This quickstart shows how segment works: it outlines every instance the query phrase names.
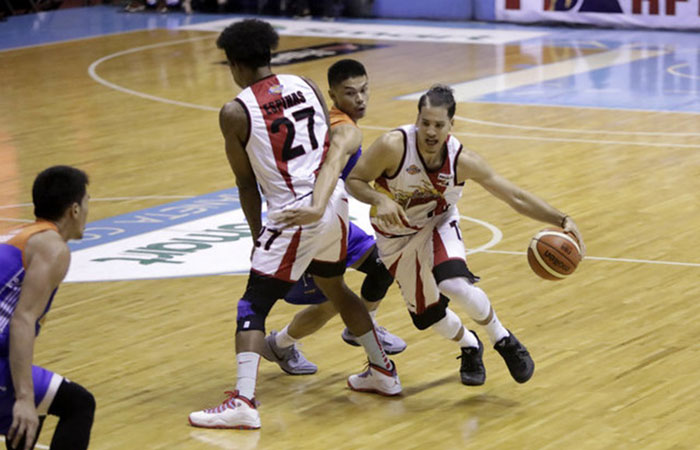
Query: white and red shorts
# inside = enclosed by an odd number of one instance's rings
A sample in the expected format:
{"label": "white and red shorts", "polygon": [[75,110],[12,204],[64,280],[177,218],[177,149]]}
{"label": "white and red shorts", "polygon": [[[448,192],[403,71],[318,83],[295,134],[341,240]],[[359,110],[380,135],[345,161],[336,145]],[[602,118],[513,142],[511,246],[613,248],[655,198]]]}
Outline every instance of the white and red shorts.
{"label": "white and red shorts", "polygon": [[[343,183],[339,182],[330,199],[322,219],[313,224],[286,228],[274,220],[274,212],[269,213],[252,255],[251,271],[261,275],[293,283],[299,279],[307,269],[310,273],[324,277],[340,276],[345,272],[348,226],[348,202]],[[310,195],[286,207],[296,207],[310,204],[312,199]]]}
{"label": "white and red shorts", "polygon": [[391,238],[377,235],[377,245],[381,259],[397,281],[407,307],[413,316],[419,316],[434,308],[440,307],[444,309],[446,301],[440,302],[440,293],[438,289],[438,283],[446,279],[456,277],[466,277],[473,283],[477,278],[467,269],[465,250],[459,227],[459,212],[453,205],[448,211],[436,217],[418,232],[410,236]]}

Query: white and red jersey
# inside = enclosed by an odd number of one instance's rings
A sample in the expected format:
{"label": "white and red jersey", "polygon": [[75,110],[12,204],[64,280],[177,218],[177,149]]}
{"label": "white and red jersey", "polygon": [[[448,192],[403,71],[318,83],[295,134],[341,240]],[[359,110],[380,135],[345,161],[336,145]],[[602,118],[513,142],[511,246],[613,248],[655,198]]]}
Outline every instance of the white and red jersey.
{"label": "white and red jersey", "polygon": [[299,76],[273,74],[256,82],[242,91],[235,99],[245,107],[249,121],[249,133],[245,148],[258,183],[266,199],[269,213],[273,213],[312,193],[317,174],[328,150],[328,126],[322,103],[309,83]]}
{"label": "white and red jersey", "polygon": [[415,125],[406,125],[399,128],[404,138],[404,152],[401,163],[396,173],[391,176],[382,175],[375,180],[375,189],[389,196],[403,208],[409,222],[403,226],[380,224],[375,218],[375,207],[371,208],[370,217],[374,229],[384,237],[408,236],[416,233],[456,204],[461,197],[464,183],[456,183],[457,160],[462,148],[461,143],[451,134],[446,141],[446,155],[440,168],[433,170],[428,169],[417,148],[417,131]]}

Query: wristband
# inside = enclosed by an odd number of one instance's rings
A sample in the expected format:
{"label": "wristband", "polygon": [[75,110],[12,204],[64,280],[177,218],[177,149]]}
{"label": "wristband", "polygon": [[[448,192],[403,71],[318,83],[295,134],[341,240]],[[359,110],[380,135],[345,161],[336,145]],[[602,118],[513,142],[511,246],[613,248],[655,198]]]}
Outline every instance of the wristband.
{"label": "wristband", "polygon": [[561,228],[565,228],[565,224],[566,220],[570,217],[567,215],[565,215],[562,220],[561,223]]}

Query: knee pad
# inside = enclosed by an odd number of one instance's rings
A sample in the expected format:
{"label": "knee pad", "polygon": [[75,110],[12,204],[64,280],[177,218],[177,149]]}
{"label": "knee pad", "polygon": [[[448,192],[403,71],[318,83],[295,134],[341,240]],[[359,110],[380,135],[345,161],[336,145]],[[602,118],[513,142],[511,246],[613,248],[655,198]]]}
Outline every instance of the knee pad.
{"label": "knee pad", "polygon": [[416,328],[420,330],[424,330],[443,319],[446,315],[447,306],[449,302],[448,298],[442,295],[440,295],[439,301],[420,314],[410,313],[412,320]]}
{"label": "knee pad", "polygon": [[254,303],[249,300],[243,298],[239,300],[237,310],[237,328],[236,332],[244,331],[257,330],[265,332],[265,320],[269,312],[269,308],[266,310],[260,311],[256,308]]}
{"label": "knee pad", "polygon": [[361,290],[362,297],[368,301],[375,302],[382,300],[386,294],[394,279],[381,260],[375,247],[370,255],[369,255],[358,269],[360,271],[367,274],[363,282]]}
{"label": "knee pad", "polygon": [[465,278],[452,278],[442,281],[438,286],[439,290],[453,301],[463,306],[471,318],[478,322],[484,320],[489,314],[491,307],[489,299],[484,291],[470,283]]}
{"label": "knee pad", "polygon": [[78,414],[88,416],[91,424],[95,412],[96,402],[92,393],[79,384],[65,379],[61,382],[53,401],[48,410],[49,414],[62,417]]}
{"label": "knee pad", "polygon": [[289,282],[266,276],[260,275],[252,271],[249,275],[246,291],[238,303],[237,310],[237,332],[241,331],[256,330],[265,332],[265,320],[275,302],[279,299],[284,297],[292,287],[294,283]]}
{"label": "knee pad", "polygon": [[462,323],[460,319],[454,312],[447,308],[445,317],[439,321],[433,324],[431,328],[435,330],[439,334],[444,337],[451,340],[455,338],[462,327]]}

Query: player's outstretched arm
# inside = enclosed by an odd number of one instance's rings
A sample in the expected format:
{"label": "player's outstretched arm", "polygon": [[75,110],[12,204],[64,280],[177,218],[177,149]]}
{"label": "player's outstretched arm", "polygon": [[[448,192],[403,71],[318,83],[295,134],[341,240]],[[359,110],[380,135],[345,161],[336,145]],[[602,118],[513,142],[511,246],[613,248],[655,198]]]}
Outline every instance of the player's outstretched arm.
{"label": "player's outstretched arm", "polygon": [[55,231],[46,231],[30,237],[25,250],[26,272],[18,302],[10,323],[10,341],[9,358],[12,380],[15,390],[15,402],[13,408],[13,420],[7,436],[15,448],[24,435],[27,450],[31,447],[37,432],[39,421],[35,405],[32,369],[36,322],[47,306],[52,291],[58,286],[65,276],[70,262],[70,252],[62,238]]}
{"label": "player's outstretched arm", "polygon": [[460,154],[458,162],[458,183],[470,178],[478,183],[494,196],[505,202],[518,212],[539,221],[563,228],[564,230],[573,234],[579,242],[582,256],[585,256],[585,245],[581,234],[576,224],[572,218],[555,208],[538,196],[522,189],[510,181],[496,173],[481,156],[474,152],[465,149]]}
{"label": "player's outstretched arm", "polygon": [[396,130],[383,135],[374,142],[361,156],[346,180],[346,189],[354,197],[360,201],[376,207],[376,217],[379,221],[395,225],[408,224],[408,220],[402,208],[388,196],[373,189],[370,183],[384,174],[394,174],[399,167],[404,151],[403,135]]}
{"label": "player's outstretched arm", "polygon": [[[312,223],[320,220],[338,181],[343,168],[352,154],[356,151],[361,144],[362,138],[362,133],[357,127],[347,126],[339,126],[333,128],[330,133],[329,148],[322,166],[315,182],[311,205],[307,207],[293,208],[282,211],[279,215],[278,220],[288,225],[303,225]],[[303,78],[315,92],[322,106],[327,122],[329,118],[328,109],[323,96],[317,85],[311,79]]]}
{"label": "player's outstretched arm", "polygon": [[239,192],[239,197],[243,211],[250,228],[253,240],[257,239],[261,231],[262,225],[261,212],[262,200],[259,192],[256,178],[243,144],[248,137],[248,118],[242,106],[236,101],[232,101],[222,107],[219,118],[221,130],[225,140],[225,148],[227,159],[234,174]]}
{"label": "player's outstretched arm", "polygon": [[320,220],[323,214],[344,167],[352,154],[356,152],[362,142],[362,133],[357,127],[350,125],[340,125],[333,128],[330,135],[330,146],[323,164],[316,180],[313,193],[312,206],[285,210],[279,214],[279,220],[288,225],[304,225]]}

